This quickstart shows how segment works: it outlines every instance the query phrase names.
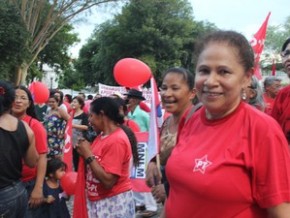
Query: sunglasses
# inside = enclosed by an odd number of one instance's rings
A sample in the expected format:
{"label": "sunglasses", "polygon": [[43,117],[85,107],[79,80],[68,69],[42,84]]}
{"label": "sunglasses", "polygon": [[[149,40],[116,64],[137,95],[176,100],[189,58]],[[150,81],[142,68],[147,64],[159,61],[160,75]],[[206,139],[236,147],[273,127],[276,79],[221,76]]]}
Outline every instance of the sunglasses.
{"label": "sunglasses", "polygon": [[290,54],[290,50],[284,50],[286,51],[282,51],[281,54],[281,55],[283,58],[289,56]]}

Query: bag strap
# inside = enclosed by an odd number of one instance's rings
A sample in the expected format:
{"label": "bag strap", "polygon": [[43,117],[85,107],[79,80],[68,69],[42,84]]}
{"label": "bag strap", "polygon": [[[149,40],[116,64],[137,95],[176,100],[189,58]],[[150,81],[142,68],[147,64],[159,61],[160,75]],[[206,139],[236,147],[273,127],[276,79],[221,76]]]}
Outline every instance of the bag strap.
{"label": "bag strap", "polygon": [[31,117],[28,124],[29,124],[29,127],[31,127],[31,123],[33,118]]}
{"label": "bag strap", "polygon": [[187,115],[185,121],[185,123],[190,119],[192,115],[202,107],[202,103],[200,102],[198,103],[194,106],[192,108],[188,114]]}

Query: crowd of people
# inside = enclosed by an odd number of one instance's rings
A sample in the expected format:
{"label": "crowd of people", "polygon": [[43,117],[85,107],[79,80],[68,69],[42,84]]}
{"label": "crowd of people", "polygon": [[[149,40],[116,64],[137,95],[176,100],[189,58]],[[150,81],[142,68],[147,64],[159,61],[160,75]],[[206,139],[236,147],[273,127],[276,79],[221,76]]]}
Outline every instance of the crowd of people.
{"label": "crowd of people", "polygon": [[[281,79],[275,76],[269,76],[261,83],[254,75],[254,53],[248,41],[242,34],[232,31],[216,31],[203,38],[195,48],[196,65],[195,76],[186,69],[179,67],[170,68],[164,72],[160,88],[160,95],[163,109],[168,114],[159,130],[160,144],[160,152],[148,163],[146,173],[146,185],[151,188],[151,192],[134,192],[130,178],[133,166],[137,168],[140,160],[135,132],[149,132],[149,110],[141,91],[136,89],[131,89],[126,93],[115,93],[110,96],[87,96],[81,93],[77,96],[65,95],[59,90],[51,90],[47,104],[35,104],[31,92],[24,86],[13,87],[9,82],[0,81],[0,216],[6,218],[71,217],[66,202],[69,198],[62,188],[60,181],[66,172],[67,166],[63,159],[65,140],[65,130],[70,119],[72,120],[73,170],[78,173],[75,196],[80,204],[72,206],[82,208],[75,211],[74,217],[115,217],[134,218],[137,214],[142,217],[152,217],[157,215],[158,203],[163,205],[160,216],[165,218],[220,217],[251,217],[255,218],[274,217],[282,218],[290,216],[290,155],[289,151],[290,135],[290,85],[282,88]],[[290,37],[282,46],[281,56],[285,71],[290,79]]]}

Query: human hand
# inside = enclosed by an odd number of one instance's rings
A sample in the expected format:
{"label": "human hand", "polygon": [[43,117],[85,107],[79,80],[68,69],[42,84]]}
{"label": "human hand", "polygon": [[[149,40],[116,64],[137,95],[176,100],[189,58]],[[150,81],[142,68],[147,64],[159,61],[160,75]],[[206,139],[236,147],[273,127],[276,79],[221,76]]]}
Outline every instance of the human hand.
{"label": "human hand", "polygon": [[157,203],[162,203],[164,202],[166,198],[166,194],[165,189],[163,184],[158,184],[160,185],[154,186],[152,187],[151,192]]}
{"label": "human hand", "polygon": [[50,204],[54,202],[55,200],[55,199],[52,195],[48,195],[46,199],[46,203]]}
{"label": "human hand", "polygon": [[29,198],[29,199],[28,203],[30,208],[35,208],[39,206],[44,202],[44,198],[42,188],[33,187],[35,188],[33,189]]}
{"label": "human hand", "polygon": [[147,186],[151,187],[155,186],[159,184],[161,184],[161,174],[158,168],[156,163],[154,162],[149,162],[149,163],[146,170],[146,182]]}
{"label": "human hand", "polygon": [[90,147],[90,143],[85,139],[83,138],[79,138],[77,143],[76,145],[76,149],[79,154],[84,158],[86,158],[93,155]]}

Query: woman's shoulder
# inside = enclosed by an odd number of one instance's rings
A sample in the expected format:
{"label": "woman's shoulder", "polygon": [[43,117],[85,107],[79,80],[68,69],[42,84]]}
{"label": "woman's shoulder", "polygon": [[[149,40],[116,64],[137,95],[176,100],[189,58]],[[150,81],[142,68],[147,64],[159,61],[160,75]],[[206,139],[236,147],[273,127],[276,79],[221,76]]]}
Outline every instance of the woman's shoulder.
{"label": "woman's shoulder", "polygon": [[245,107],[243,109],[243,115],[239,115],[241,120],[242,118],[244,123],[248,123],[248,126],[252,128],[256,128],[258,131],[266,133],[266,131],[270,131],[272,132],[279,131],[280,129],[280,127],[276,120],[272,117],[264,112],[261,111],[257,109],[252,106],[245,103]]}

